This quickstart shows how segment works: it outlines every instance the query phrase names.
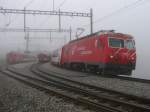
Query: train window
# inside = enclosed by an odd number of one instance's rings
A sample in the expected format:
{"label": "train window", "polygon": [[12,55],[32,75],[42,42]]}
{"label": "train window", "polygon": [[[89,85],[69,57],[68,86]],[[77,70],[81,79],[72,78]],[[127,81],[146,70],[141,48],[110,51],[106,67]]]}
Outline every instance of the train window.
{"label": "train window", "polygon": [[109,46],[112,47],[124,48],[124,40],[115,38],[109,38]]}
{"label": "train window", "polygon": [[129,49],[134,49],[135,47],[134,42],[131,40],[127,40],[126,43],[126,47]]}

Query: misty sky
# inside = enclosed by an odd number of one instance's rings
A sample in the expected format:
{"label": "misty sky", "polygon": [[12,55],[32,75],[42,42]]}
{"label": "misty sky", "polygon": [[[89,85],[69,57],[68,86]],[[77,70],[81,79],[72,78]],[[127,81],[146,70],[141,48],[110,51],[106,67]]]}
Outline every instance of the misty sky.
{"label": "misty sky", "polygon": [[[54,0],[55,2],[54,9],[57,10],[60,8],[63,11],[87,12],[89,12],[92,7],[93,8],[94,18],[94,32],[103,29],[113,29],[117,32],[125,33],[130,34],[134,37],[136,41],[137,57],[137,69],[134,73],[142,76],[146,76],[150,78],[150,58],[149,60],[150,54],[150,43],[149,45],[150,39],[150,13],[149,15],[150,7],[150,0],[142,0],[136,4],[121,10],[117,13],[113,13],[120,9],[138,1],[139,0]],[[52,35],[52,41],[48,40],[50,33],[31,33],[30,35],[33,39],[30,40],[30,49],[35,50],[47,50],[50,48],[51,50],[64,44],[69,41],[69,35],[65,33],[58,34],[54,33]],[[8,8],[23,9],[25,6],[27,9],[48,10],[53,10],[53,0],[0,0],[0,8]],[[0,51],[17,50],[21,50],[25,49],[24,33],[4,33],[0,32]],[[47,16],[31,15],[27,15],[27,27],[34,28],[58,28],[58,16]],[[73,39],[75,34],[76,28],[80,27],[85,29],[84,35],[90,33],[89,18],[64,17],[62,17],[62,27],[67,29],[71,26],[73,30]],[[23,15],[5,14],[0,14],[0,28],[23,28]],[[43,37],[44,39],[40,39]]]}

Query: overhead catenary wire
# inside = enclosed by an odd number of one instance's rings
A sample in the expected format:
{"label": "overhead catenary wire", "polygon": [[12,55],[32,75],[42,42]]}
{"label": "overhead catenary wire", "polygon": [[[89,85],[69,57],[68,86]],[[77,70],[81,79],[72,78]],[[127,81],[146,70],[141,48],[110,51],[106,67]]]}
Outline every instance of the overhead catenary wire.
{"label": "overhead catenary wire", "polygon": [[95,23],[100,22],[108,18],[120,13],[121,12],[133,7],[138,5],[140,2],[144,3],[146,1],[144,0],[137,0],[137,1],[124,7],[117,10],[103,17],[98,19],[95,21],[93,22]]}
{"label": "overhead catenary wire", "polygon": [[63,0],[57,8],[58,9],[60,9],[64,4],[67,0]]}
{"label": "overhead catenary wire", "polygon": [[[129,9],[130,8],[137,7],[137,6],[142,4],[146,2],[147,1],[149,0],[138,0],[134,2],[121,8],[117,10],[102,17],[94,21],[93,20],[93,24],[101,22],[112,17],[113,16],[115,16],[117,14],[121,13],[121,12]],[[91,25],[89,24],[85,24],[87,25],[82,25],[82,27]]]}

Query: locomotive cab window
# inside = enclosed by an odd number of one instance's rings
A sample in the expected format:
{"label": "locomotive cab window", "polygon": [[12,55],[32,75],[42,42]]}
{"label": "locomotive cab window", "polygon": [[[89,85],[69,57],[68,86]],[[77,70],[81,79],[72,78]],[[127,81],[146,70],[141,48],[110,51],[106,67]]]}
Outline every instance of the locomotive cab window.
{"label": "locomotive cab window", "polygon": [[115,47],[120,48],[124,48],[124,40],[115,38],[109,38],[109,47]]}
{"label": "locomotive cab window", "polygon": [[135,48],[134,41],[132,40],[127,40],[126,43],[126,47],[129,49],[134,49]]}

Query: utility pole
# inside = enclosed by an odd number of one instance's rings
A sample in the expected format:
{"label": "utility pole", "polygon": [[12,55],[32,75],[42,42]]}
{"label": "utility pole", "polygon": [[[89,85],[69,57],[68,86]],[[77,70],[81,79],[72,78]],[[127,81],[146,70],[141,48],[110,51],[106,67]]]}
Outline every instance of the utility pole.
{"label": "utility pole", "polygon": [[26,48],[25,52],[28,53],[29,53],[29,32],[27,32],[25,33],[26,37]]}
{"label": "utility pole", "polygon": [[24,32],[26,41],[26,45],[25,52],[28,53],[29,53],[29,32],[25,29],[27,29],[26,24],[26,7],[24,7]]}
{"label": "utility pole", "polygon": [[90,23],[91,35],[93,32],[93,9],[91,7],[90,12]]}
{"label": "utility pole", "polygon": [[50,32],[50,43],[52,40],[52,34],[51,33],[53,32]]}
{"label": "utility pole", "polygon": [[60,9],[59,10],[59,31],[61,31],[61,20]]}
{"label": "utility pole", "polygon": [[54,12],[55,5],[54,1],[55,2],[54,0],[53,1],[53,10]]}
{"label": "utility pole", "polygon": [[72,29],[70,25],[70,42],[72,38]]}
{"label": "utility pole", "polygon": [[24,32],[26,32],[26,14],[25,11],[26,13],[26,8],[24,6]]}

